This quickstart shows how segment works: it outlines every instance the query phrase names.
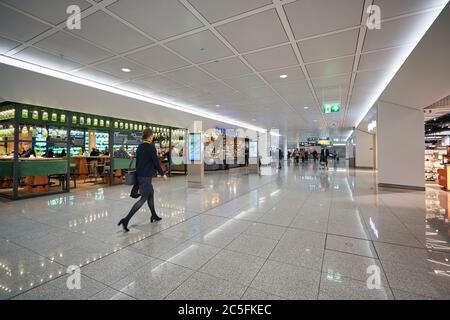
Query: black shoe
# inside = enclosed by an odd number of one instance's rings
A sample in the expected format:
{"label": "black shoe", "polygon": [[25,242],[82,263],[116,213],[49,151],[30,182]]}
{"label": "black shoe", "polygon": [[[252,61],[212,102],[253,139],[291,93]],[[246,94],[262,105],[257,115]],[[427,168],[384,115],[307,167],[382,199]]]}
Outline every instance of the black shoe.
{"label": "black shoe", "polygon": [[124,232],[128,232],[130,231],[127,227],[128,224],[124,222],[124,219],[121,219],[118,224],[118,226],[122,225],[122,227],[124,231]]}
{"label": "black shoe", "polygon": [[151,216],[151,223],[153,223],[153,221],[160,221],[162,218],[156,215],[155,216]]}

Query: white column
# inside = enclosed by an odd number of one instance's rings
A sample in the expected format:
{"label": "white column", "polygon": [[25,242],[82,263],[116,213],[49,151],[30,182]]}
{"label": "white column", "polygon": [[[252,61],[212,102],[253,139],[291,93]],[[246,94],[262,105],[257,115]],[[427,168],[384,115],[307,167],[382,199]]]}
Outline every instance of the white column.
{"label": "white column", "polygon": [[258,151],[259,155],[263,157],[267,157],[268,155],[268,133],[259,133],[258,146]]}
{"label": "white column", "polygon": [[374,158],[374,140],[373,135],[367,132],[357,129],[355,131],[355,138],[356,142],[355,151],[355,162],[357,168],[365,168],[372,169],[375,167]]}
{"label": "white column", "polygon": [[284,161],[287,161],[288,145],[287,141],[287,137],[283,137],[283,149]]}
{"label": "white column", "polygon": [[378,181],[380,186],[392,186],[410,188],[424,190],[425,183],[424,174],[424,119],[422,110],[415,109],[384,102],[379,102],[377,114],[377,145]]}

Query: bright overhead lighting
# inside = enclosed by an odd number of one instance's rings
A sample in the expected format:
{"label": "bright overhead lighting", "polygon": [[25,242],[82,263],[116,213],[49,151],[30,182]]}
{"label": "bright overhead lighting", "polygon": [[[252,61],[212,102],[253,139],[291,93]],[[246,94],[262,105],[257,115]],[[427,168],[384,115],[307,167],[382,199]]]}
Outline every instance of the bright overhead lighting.
{"label": "bright overhead lighting", "polygon": [[207,118],[239,127],[264,133],[268,130],[250,124],[201,110],[187,105],[175,104],[171,102],[164,101],[163,99],[149,96],[139,93],[137,93],[122,89],[109,85],[86,79],[63,72],[40,66],[27,62],[22,61],[6,56],[0,55],[0,63],[42,74],[52,77],[64,80],[83,85],[104,91],[131,98],[137,100],[188,113],[201,117]]}
{"label": "bright overhead lighting", "polygon": [[316,122],[319,120],[315,119],[312,121]]}
{"label": "bright overhead lighting", "polygon": [[270,131],[270,135],[273,136],[279,137],[282,135],[278,133],[273,131]]}
{"label": "bright overhead lighting", "polygon": [[279,76],[281,77],[279,78],[283,79],[287,78],[287,75],[285,74],[283,74]]}
{"label": "bright overhead lighting", "polygon": [[309,107],[305,106],[304,108],[305,110],[309,109]]}
{"label": "bright overhead lighting", "polygon": [[218,104],[214,105],[217,107],[221,107],[222,106]]}
{"label": "bright overhead lighting", "polygon": [[127,68],[123,68],[120,70],[126,73],[132,72],[131,71],[131,69]]}
{"label": "bright overhead lighting", "polygon": [[348,140],[352,135],[354,131],[355,130],[351,130],[347,137],[345,139],[346,143]]}
{"label": "bright overhead lighting", "polygon": [[387,87],[398,71],[403,64],[415,48],[430,27],[450,0],[446,0],[445,3],[438,7],[431,9],[428,13],[433,13],[428,20],[424,19],[421,23],[416,24],[415,28],[416,37],[410,37],[418,40],[417,42],[410,46],[403,47],[391,65],[386,68],[387,71],[379,86],[374,88],[374,95],[368,98],[367,103],[364,107],[360,117],[355,123],[355,127],[358,127],[361,122],[372,107],[376,103],[378,99]]}

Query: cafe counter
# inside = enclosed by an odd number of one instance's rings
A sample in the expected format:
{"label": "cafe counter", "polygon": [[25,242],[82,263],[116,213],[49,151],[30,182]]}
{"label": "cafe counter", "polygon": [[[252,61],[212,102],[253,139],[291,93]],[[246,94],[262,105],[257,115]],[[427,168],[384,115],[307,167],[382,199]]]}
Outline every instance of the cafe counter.
{"label": "cafe counter", "polygon": [[[63,159],[43,158],[19,158],[18,178],[23,180],[23,184],[24,190],[34,193],[35,192],[44,192],[48,191],[49,185],[49,176],[62,176],[67,174],[67,160]],[[0,187],[5,188],[12,187],[13,175],[13,164],[14,162],[12,158],[0,158]]]}

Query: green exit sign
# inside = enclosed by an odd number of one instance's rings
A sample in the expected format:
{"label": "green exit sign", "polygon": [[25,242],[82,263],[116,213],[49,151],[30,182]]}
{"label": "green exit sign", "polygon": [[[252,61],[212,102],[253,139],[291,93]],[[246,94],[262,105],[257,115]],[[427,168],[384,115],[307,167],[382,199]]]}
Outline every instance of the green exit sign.
{"label": "green exit sign", "polygon": [[340,112],[341,108],[341,105],[338,101],[337,103],[327,103],[322,105],[322,109],[324,113],[331,113]]}

